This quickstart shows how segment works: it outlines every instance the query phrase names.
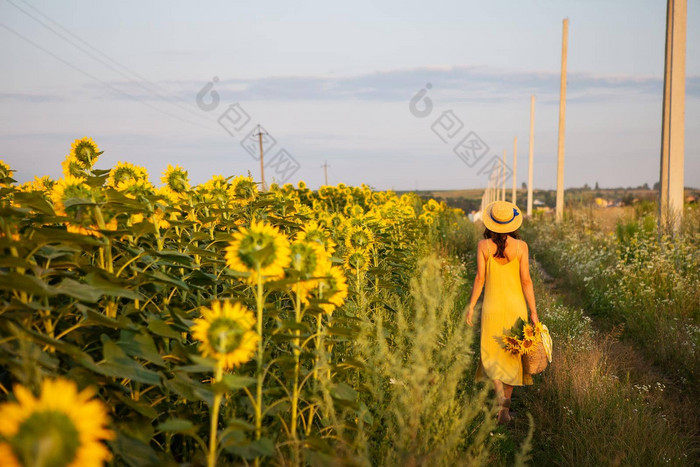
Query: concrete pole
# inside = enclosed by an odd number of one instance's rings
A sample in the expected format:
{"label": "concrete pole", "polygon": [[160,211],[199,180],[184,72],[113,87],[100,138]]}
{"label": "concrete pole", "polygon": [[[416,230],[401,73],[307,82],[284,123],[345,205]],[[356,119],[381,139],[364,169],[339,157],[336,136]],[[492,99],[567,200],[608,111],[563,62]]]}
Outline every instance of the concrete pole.
{"label": "concrete pole", "polygon": [[665,64],[661,158],[660,171],[659,218],[659,230],[663,231],[670,227],[675,234],[680,228],[684,199],[684,140],[685,94],[686,36],[687,10],[687,0],[667,0],[667,20]]}
{"label": "concrete pole", "polygon": [[562,51],[560,91],[559,121],[558,140],[557,186],[556,201],[556,221],[559,222],[563,219],[564,203],[564,168],[565,146],[565,122],[566,100],[566,83],[567,61],[568,33],[568,27],[569,21],[567,17],[563,22]]}
{"label": "concrete pole", "polygon": [[259,133],[258,132],[259,140],[260,158],[261,180],[261,187],[262,191],[266,191],[266,187],[264,171],[264,162],[263,139],[263,134],[260,125],[258,125]]}
{"label": "concrete pole", "polygon": [[534,123],[535,101],[535,97],[533,94],[531,97],[530,122],[529,154],[528,167],[528,180],[527,185],[528,189],[527,200],[527,215],[528,217],[532,215],[533,191],[533,164],[534,142]]}
{"label": "concrete pole", "polygon": [[506,150],[504,150],[501,164],[501,200],[506,201]]}
{"label": "concrete pole", "polygon": [[512,203],[516,205],[517,189],[517,135],[514,139],[513,160],[513,173],[512,194]]}

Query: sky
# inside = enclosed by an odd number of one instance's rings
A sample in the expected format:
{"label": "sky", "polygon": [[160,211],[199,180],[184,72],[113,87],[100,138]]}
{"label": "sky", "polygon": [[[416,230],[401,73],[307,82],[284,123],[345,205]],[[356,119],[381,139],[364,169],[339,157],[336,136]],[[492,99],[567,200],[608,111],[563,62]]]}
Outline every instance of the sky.
{"label": "sky", "polygon": [[[377,189],[432,190],[485,187],[493,162],[505,152],[510,174],[517,137],[517,185],[527,180],[531,94],[535,96],[534,188],[553,189],[556,183],[562,20],[569,17],[565,171],[566,188],[598,184],[602,187],[653,185],[659,177],[666,1],[417,1],[189,1],[0,0],[0,158],[16,170],[15,178],[22,182],[45,174],[57,179],[73,139],[90,135],[104,152],[96,167],[107,169],[124,160],[145,167],[156,185],[168,163],[186,167],[193,183],[203,183],[215,174],[261,176],[255,125],[263,126],[267,183],[304,181],[313,189],[325,183],[323,165],[327,163],[328,183],[367,184]],[[685,186],[700,187],[700,2],[688,1],[686,84]]]}

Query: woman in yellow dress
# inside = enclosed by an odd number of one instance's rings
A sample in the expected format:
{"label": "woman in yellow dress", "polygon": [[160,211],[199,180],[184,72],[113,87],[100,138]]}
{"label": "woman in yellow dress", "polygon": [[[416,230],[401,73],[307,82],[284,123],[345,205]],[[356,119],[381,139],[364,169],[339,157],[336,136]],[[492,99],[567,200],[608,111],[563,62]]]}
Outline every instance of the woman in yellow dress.
{"label": "woman in yellow dress", "polygon": [[483,215],[483,222],[485,227],[484,238],[478,243],[477,260],[477,272],[466,317],[467,325],[473,326],[474,308],[485,285],[481,317],[480,359],[476,375],[476,381],[492,379],[500,405],[498,416],[499,423],[507,423],[511,419],[509,409],[513,387],[532,384],[532,376],[523,372],[521,357],[512,355],[505,350],[502,338],[516,322],[520,318],[527,322],[527,311],[530,310],[530,322],[534,324],[538,322],[533,285],[529,271],[528,248],[527,244],[518,238],[517,230],[522,222],[522,214],[515,204],[504,201],[495,201],[487,206]]}

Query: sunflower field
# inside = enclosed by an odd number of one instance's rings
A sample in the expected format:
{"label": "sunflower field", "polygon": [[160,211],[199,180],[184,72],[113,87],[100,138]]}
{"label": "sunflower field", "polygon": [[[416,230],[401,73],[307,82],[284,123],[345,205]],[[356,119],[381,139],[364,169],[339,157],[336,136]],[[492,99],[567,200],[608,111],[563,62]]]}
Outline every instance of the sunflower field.
{"label": "sunflower field", "polygon": [[[191,187],[186,169],[168,166],[156,188],[145,169],[123,161],[106,171],[96,167],[101,151],[89,137],[75,141],[64,163],[62,179],[39,178],[19,186],[10,167],[0,162],[0,465],[81,465],[289,465],[338,463],[356,465],[451,459],[448,454],[478,461],[486,459],[491,422],[485,390],[466,391],[458,382],[469,363],[470,335],[463,329],[456,287],[469,274],[455,251],[473,246],[464,213],[432,200],[340,184],[311,191],[304,184],[273,186],[263,193],[252,178],[215,176],[203,184]],[[433,355],[454,374],[440,381],[431,369]],[[426,336],[423,347],[409,343],[409,336]],[[439,430],[450,426],[463,432],[445,437]],[[391,375],[403,370],[403,390]]]}

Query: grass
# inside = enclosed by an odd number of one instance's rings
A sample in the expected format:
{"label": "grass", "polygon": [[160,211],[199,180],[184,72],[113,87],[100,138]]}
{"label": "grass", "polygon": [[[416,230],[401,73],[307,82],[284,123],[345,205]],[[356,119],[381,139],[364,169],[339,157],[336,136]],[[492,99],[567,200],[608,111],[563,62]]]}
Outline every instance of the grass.
{"label": "grass", "polygon": [[[522,390],[517,406],[532,413],[536,426],[532,456],[535,464],[560,465],[635,465],[688,464],[697,459],[698,449],[696,440],[684,424],[686,420],[679,416],[677,404],[667,396],[665,383],[656,379],[658,375],[641,369],[634,351],[621,345],[618,339],[619,329],[602,334],[594,329],[592,320],[579,309],[568,306],[544,284],[540,275],[535,273],[536,293],[540,317],[549,327],[554,343],[553,363],[540,375],[535,377],[535,385]],[[515,425],[513,432],[516,439],[524,437],[524,427]]]}

